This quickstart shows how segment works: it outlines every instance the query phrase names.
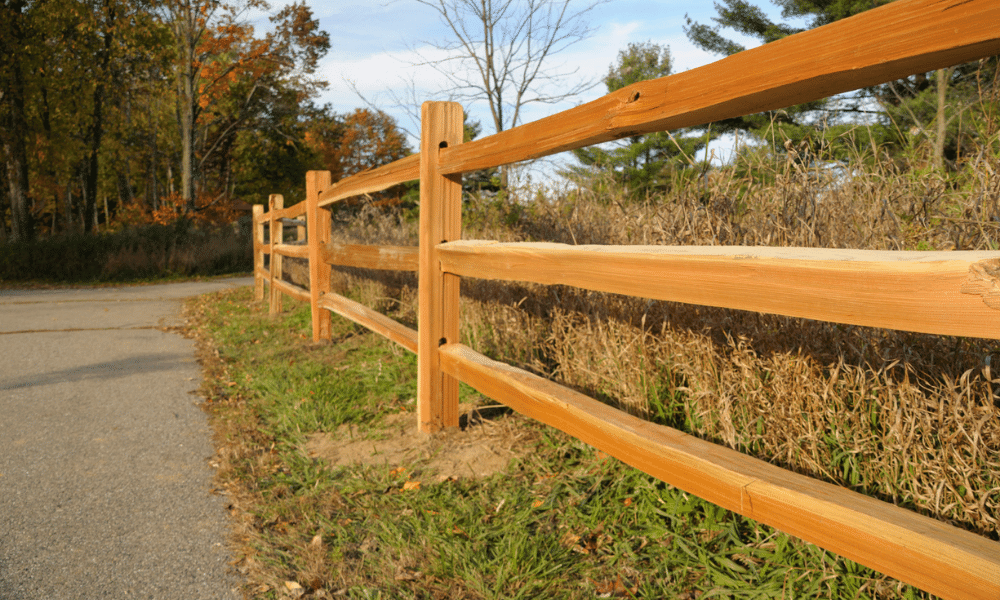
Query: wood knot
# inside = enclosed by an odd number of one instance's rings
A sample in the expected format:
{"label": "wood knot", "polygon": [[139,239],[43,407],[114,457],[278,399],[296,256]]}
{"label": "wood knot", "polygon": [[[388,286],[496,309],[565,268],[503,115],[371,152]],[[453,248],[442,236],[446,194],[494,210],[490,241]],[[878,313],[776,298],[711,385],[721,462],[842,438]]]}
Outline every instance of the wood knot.
{"label": "wood knot", "polygon": [[968,277],[960,289],[961,293],[981,296],[985,304],[991,308],[1000,310],[1000,259],[986,259],[970,265]]}

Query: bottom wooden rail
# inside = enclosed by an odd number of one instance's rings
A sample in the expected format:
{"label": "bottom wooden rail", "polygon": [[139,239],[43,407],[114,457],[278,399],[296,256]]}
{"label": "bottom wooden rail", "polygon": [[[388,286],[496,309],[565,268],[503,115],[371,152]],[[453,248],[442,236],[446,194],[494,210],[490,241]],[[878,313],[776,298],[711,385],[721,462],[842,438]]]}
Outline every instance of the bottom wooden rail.
{"label": "bottom wooden rail", "polygon": [[528,372],[489,359],[458,343],[442,346],[442,371],[520,412],[559,429],[666,482],[730,510],[769,525],[944,598],[994,600],[1000,597],[1000,544],[955,527],[832,484],[799,475],[741,453],[638,418]]}
{"label": "bottom wooden rail", "polygon": [[311,299],[309,290],[282,280],[275,278],[271,283],[281,292],[294,298],[308,303]]}
{"label": "bottom wooden rail", "polygon": [[413,353],[417,353],[417,332],[388,317],[352,300],[331,292],[327,292],[321,296],[318,303],[320,307],[331,311],[341,316],[370,329],[399,344]]}

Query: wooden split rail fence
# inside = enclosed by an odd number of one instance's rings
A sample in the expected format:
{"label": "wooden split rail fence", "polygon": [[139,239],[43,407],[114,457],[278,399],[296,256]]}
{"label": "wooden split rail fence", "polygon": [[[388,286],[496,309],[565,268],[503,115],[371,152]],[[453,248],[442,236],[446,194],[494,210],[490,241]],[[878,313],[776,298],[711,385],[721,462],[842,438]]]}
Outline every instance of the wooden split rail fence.
{"label": "wooden split rail fence", "polygon": [[[630,86],[573,109],[463,145],[463,113],[457,103],[425,102],[419,154],[332,184],[328,171],[307,174],[305,202],[284,209],[281,196],[272,196],[270,211],[255,207],[256,298],[263,299],[263,281],[271,282],[271,311],[280,310],[281,293],[311,302],[314,340],[329,338],[331,311],[364,325],[418,354],[418,425],[427,432],[458,425],[458,385],[461,381],[523,413],[562,430],[662,480],[726,508],[782,530],[944,598],[1000,600],[1000,543],[847,489],[806,477],[667,427],[652,424],[525,371],[485,357],[459,342],[459,281],[463,277],[568,285],[641,297],[936,334],[1000,339],[1000,252],[886,252],[828,249],[733,247],[577,246],[461,240],[461,173],[518,162],[628,136],[685,127],[780,108],[908,76],[1000,54],[1000,3],[995,0],[900,0],[871,11],[747,51],[694,70]],[[412,179],[420,182],[419,247],[413,248],[332,245],[330,205],[353,196],[379,191]],[[419,315],[417,331],[330,291],[331,265],[418,272]],[[281,281],[281,256],[309,259],[310,290]],[[283,226],[298,226],[297,243],[284,243]],[[270,244],[263,244],[263,227],[270,226]],[[263,254],[270,253],[270,270],[263,269]],[[305,216],[308,244],[301,245]]]}

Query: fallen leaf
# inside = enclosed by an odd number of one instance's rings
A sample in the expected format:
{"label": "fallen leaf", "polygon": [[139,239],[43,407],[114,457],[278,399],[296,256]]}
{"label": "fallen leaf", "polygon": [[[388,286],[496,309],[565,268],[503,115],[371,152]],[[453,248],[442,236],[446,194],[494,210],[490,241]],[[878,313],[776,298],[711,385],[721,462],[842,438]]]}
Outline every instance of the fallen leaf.
{"label": "fallen leaf", "polygon": [[310,543],[312,546],[317,547],[322,546],[322,537],[319,533],[312,538],[312,539]]}
{"label": "fallen leaf", "polygon": [[541,506],[544,502],[541,500],[536,500],[532,505],[533,508],[537,508]]}
{"label": "fallen leaf", "polygon": [[396,581],[413,581],[418,579],[423,576],[422,572],[418,571],[400,570],[395,576]]}
{"label": "fallen leaf", "polygon": [[420,489],[420,485],[421,485],[420,481],[408,481],[403,484],[403,490],[416,490]]}
{"label": "fallen leaf", "polygon": [[400,467],[393,469],[389,472],[390,476],[397,476],[405,473],[408,470],[404,467]]}

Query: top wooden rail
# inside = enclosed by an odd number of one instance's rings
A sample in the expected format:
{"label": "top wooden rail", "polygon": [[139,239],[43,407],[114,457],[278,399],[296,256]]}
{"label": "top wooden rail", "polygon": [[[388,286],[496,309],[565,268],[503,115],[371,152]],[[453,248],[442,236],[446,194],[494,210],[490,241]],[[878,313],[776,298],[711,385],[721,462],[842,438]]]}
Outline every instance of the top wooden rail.
{"label": "top wooden rail", "polygon": [[389,164],[344,179],[321,191],[319,195],[319,206],[324,207],[336,202],[355,196],[377,192],[399,184],[419,178],[420,154],[415,154]]}
{"label": "top wooden rail", "polygon": [[305,215],[305,204],[300,202],[300,203],[284,209],[276,209],[268,213],[269,217],[274,220],[277,221],[283,218],[292,219]]}
{"label": "top wooden rail", "polygon": [[573,149],[640,134],[689,127],[794,105],[932,70],[1000,54],[1000,3],[995,0],[917,0],[896,2],[727,57],[712,64],[662,78],[633,84],[586,104],[525,125],[441,151],[440,166],[443,173],[454,174],[538,158]]}

